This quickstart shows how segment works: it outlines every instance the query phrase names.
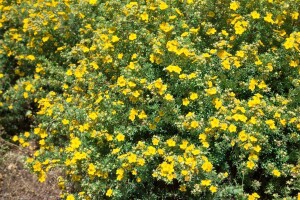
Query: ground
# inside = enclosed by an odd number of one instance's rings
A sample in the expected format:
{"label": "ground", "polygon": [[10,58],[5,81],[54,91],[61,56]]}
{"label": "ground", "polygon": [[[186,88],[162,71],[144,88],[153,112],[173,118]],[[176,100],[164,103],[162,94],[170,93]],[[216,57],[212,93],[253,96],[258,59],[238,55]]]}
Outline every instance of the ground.
{"label": "ground", "polygon": [[59,174],[58,170],[50,172],[48,177],[45,183],[38,182],[37,177],[29,172],[26,168],[24,164],[24,157],[26,156],[27,152],[19,147],[9,143],[0,138],[0,200],[58,200],[60,192],[57,183],[57,178]]}

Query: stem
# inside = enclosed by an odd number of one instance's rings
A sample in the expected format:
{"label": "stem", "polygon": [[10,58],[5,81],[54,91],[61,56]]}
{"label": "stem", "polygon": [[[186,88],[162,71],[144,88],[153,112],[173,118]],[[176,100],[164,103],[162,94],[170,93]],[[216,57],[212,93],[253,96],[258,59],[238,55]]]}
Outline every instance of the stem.
{"label": "stem", "polygon": [[244,170],[242,173],[242,189],[244,190],[243,186],[244,178]]}

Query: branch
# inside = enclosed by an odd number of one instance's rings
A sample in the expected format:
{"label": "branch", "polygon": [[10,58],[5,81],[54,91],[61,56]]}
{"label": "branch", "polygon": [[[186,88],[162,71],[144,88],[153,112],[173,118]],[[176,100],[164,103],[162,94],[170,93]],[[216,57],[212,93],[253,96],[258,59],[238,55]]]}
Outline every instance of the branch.
{"label": "branch", "polygon": [[5,140],[1,137],[0,136],[0,141],[5,143],[6,144],[11,147],[15,147],[18,148],[18,149],[23,151],[23,149],[19,146],[15,144]]}

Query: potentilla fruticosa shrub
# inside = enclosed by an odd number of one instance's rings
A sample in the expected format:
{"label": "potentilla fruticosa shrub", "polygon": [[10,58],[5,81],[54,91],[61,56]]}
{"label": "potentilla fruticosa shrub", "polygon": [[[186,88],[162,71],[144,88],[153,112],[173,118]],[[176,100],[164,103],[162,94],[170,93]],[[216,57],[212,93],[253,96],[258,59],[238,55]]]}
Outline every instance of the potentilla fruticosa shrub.
{"label": "potentilla fruticosa shrub", "polygon": [[98,0],[64,1],[23,1],[1,2],[1,52],[3,59],[14,58],[14,75],[8,74],[11,70],[8,65],[1,65],[1,81],[17,76],[15,84],[3,86],[1,109],[14,111],[14,107],[24,109],[23,102],[30,102],[37,107],[26,115],[35,122],[31,129],[12,139],[30,148],[29,141],[35,141],[38,146],[33,155],[26,161],[31,170],[38,175],[40,182],[46,181],[48,171],[59,167],[65,174],[57,180],[62,192],[61,198],[69,199],[188,199],[299,199],[300,185],[300,119],[299,112],[300,86],[299,63],[300,33],[299,0],[231,1],[220,0],[142,1],[102,1]]}

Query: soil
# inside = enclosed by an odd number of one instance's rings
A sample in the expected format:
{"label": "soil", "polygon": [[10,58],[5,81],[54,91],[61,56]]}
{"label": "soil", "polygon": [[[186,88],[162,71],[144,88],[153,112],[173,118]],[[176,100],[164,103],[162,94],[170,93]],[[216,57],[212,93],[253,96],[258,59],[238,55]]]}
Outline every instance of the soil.
{"label": "soil", "polygon": [[[3,138],[0,142],[0,200],[59,200],[60,191],[57,185],[57,179],[59,175],[58,170],[49,172],[47,179],[44,183],[40,183],[37,177],[31,173],[26,169],[24,164],[24,160],[26,153],[20,148],[16,146],[12,146],[5,144]],[[5,145],[9,146],[11,147],[5,147]]]}

